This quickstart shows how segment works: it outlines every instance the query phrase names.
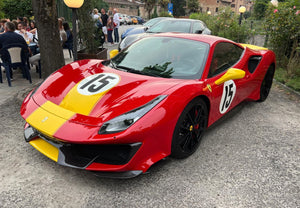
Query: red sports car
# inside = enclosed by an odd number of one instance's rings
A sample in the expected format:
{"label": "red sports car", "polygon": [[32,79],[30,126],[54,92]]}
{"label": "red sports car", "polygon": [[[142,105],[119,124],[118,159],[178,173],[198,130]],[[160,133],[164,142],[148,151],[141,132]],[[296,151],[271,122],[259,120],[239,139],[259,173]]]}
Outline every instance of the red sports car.
{"label": "red sports car", "polygon": [[36,149],[61,165],[95,171],[111,177],[133,177],[146,172],[151,165],[168,156],[179,158],[186,158],[195,152],[206,129],[225,114],[244,100],[264,101],[269,94],[275,69],[275,56],[272,51],[256,46],[239,44],[224,38],[204,35],[164,33],[144,38],[136,42],[109,60],[82,60],[66,65],[49,76],[40,86],[35,89],[25,98],[20,111],[22,117],[26,120],[25,131],[25,139]]}

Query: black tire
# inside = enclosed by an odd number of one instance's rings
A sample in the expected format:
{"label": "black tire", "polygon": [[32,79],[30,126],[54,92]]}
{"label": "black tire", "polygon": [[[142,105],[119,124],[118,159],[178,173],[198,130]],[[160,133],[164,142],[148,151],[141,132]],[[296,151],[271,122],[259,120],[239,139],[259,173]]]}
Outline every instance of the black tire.
{"label": "black tire", "polygon": [[269,94],[272,84],[275,70],[274,65],[271,65],[268,69],[265,76],[260,88],[260,100],[259,98],[258,102],[262,102],[265,101]]}
{"label": "black tire", "polygon": [[203,99],[196,98],[190,102],[185,108],[179,118],[175,127],[172,140],[171,153],[171,157],[180,159],[185,158],[193,154],[198,148],[201,141],[203,135],[207,127],[208,113],[208,109],[206,104]]}

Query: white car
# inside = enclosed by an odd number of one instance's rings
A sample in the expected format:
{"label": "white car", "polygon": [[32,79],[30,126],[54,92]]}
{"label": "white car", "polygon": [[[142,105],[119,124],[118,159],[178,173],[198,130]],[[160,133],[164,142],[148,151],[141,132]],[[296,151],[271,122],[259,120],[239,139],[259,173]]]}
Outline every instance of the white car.
{"label": "white car", "polygon": [[125,24],[131,25],[132,24],[132,20],[131,17],[126,14],[123,14],[125,20]]}
{"label": "white car", "polygon": [[125,19],[123,14],[119,13],[118,13],[120,25],[125,24]]}

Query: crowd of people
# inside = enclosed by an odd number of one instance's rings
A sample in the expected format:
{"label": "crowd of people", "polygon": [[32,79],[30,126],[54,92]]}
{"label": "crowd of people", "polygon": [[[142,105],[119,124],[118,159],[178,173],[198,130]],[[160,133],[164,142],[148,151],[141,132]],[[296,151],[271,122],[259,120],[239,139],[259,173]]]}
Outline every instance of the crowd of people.
{"label": "crowd of people", "polygon": [[[29,23],[27,18],[21,17],[19,17],[15,20],[10,21],[9,19],[1,19],[0,24],[0,49],[3,48],[7,47],[12,44],[17,44],[21,46],[32,54],[32,51],[37,52],[36,47],[33,47],[33,46],[37,46],[37,44],[30,44],[33,43],[37,38],[37,30],[33,21]],[[10,73],[10,77],[12,80],[13,76],[13,73],[11,68],[9,69]],[[5,58],[1,56],[2,61],[7,61],[2,59]],[[32,50],[29,48],[32,47],[32,49]]]}
{"label": "crowd of people", "polygon": [[[25,17],[19,17],[13,20],[7,19],[0,19],[0,49],[8,45],[13,44],[21,44],[27,47],[30,55],[36,57],[33,58],[34,62],[38,61],[40,56],[39,54],[38,41],[38,31],[34,20],[30,21]],[[116,9],[107,13],[103,7],[98,13],[98,9],[94,8],[92,12],[92,17],[95,22],[95,26],[99,28],[103,32],[105,39],[104,41],[111,44],[118,43],[119,41],[119,34],[118,29],[120,25],[119,17]],[[72,31],[67,21],[62,17],[58,18],[58,23],[59,31],[62,47],[69,49],[71,52],[73,48],[73,38]],[[13,74],[11,70],[11,79]]]}
{"label": "crowd of people", "polygon": [[[107,14],[104,8],[101,9],[101,13],[98,12],[98,9],[95,8],[92,15],[93,19],[96,23],[96,27],[101,28],[102,31],[105,37],[105,42],[107,42],[111,44],[118,43],[119,41],[119,34],[118,29],[120,25],[119,17],[117,11],[117,9],[113,9],[113,11],[109,11]],[[114,35],[114,40],[113,37],[113,33]]]}

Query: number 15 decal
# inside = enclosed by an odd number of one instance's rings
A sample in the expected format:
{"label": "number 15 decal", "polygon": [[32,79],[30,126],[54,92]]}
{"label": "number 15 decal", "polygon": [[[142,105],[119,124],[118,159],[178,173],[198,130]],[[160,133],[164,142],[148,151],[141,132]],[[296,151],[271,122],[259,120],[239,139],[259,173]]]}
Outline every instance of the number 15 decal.
{"label": "number 15 decal", "polygon": [[231,104],[233,100],[236,93],[236,86],[233,80],[229,80],[224,83],[223,92],[219,108],[220,113],[223,114],[227,111]]}
{"label": "number 15 decal", "polygon": [[77,87],[77,90],[80,94],[85,95],[92,95],[102,93],[109,90],[118,84],[120,80],[120,78],[117,74],[109,73],[99,73],[101,74],[97,74],[87,77],[80,82]]}

